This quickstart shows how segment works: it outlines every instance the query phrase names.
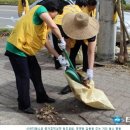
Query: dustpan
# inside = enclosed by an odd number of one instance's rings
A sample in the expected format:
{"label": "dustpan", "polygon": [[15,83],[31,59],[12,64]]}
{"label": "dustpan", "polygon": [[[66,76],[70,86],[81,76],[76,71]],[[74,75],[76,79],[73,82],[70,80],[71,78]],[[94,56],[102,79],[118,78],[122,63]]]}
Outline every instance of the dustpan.
{"label": "dustpan", "polygon": [[64,49],[63,52],[70,65],[71,66],[67,67],[67,70],[66,68],[65,72],[70,78],[79,83],[81,83],[81,80],[74,67],[70,59],[69,58],[67,51]]}

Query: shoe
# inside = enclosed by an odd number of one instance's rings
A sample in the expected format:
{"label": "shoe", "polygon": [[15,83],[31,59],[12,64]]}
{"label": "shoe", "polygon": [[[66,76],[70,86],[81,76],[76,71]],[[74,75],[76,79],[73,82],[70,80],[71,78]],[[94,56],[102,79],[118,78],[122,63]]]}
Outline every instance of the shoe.
{"label": "shoe", "polygon": [[69,85],[68,85],[62,89],[60,93],[63,94],[61,95],[67,94],[71,92],[72,92],[72,91]]}
{"label": "shoe", "polygon": [[42,100],[37,100],[37,103],[54,103],[55,101],[55,99],[48,97]]}
{"label": "shoe", "polygon": [[33,108],[29,107],[25,109],[18,109],[21,111],[28,114],[35,114],[36,112]]}

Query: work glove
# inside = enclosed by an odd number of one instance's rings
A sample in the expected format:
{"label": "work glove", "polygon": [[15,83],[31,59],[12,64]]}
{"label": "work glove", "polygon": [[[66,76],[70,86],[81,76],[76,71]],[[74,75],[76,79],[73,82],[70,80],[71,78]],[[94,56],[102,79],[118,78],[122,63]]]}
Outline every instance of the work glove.
{"label": "work glove", "polygon": [[93,70],[91,69],[87,69],[87,76],[89,80],[92,80],[93,78]]}
{"label": "work glove", "polygon": [[58,43],[59,48],[62,50],[66,49],[66,43],[64,39],[65,38],[63,38],[59,40]]}
{"label": "work glove", "polygon": [[83,79],[83,84],[87,87],[89,88],[93,86],[94,87],[93,74],[93,70],[91,69],[87,69],[86,75]]}
{"label": "work glove", "polygon": [[59,57],[57,59],[61,65],[63,70],[67,70],[66,69],[69,65],[69,64],[68,60],[64,59],[66,58],[61,55],[59,55]]}

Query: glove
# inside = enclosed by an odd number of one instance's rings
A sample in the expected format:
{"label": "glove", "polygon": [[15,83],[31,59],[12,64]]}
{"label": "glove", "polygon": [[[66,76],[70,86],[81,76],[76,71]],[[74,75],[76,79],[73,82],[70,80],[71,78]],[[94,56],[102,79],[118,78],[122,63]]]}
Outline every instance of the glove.
{"label": "glove", "polygon": [[91,69],[87,69],[87,74],[85,78],[83,80],[83,84],[87,87],[89,88],[94,87],[93,74],[93,70]]}
{"label": "glove", "polygon": [[91,69],[87,69],[87,76],[89,80],[92,80],[93,78],[93,70]]}
{"label": "glove", "polygon": [[57,59],[61,65],[63,70],[66,70],[66,66],[67,68],[69,66],[69,62],[65,59],[65,56],[64,58],[61,54]]}
{"label": "glove", "polygon": [[66,47],[66,43],[63,37],[61,40],[60,38],[58,45],[61,50],[64,50]]}
{"label": "glove", "polygon": [[93,70],[91,69],[87,69],[86,77],[85,75],[83,79],[84,80],[88,79],[91,80],[93,79]]}
{"label": "glove", "polygon": [[91,69],[87,69],[86,77],[85,75],[83,79],[84,80],[93,80],[93,70]]}

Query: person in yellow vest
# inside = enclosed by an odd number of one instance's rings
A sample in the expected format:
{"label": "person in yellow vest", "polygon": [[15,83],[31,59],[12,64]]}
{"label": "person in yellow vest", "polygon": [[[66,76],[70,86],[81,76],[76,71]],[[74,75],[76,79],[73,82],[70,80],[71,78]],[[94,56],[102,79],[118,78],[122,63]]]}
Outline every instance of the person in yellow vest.
{"label": "person in yellow vest", "polygon": [[81,8],[83,12],[88,14],[90,16],[95,18],[96,16],[96,10],[97,0],[87,0],[87,5],[88,6],[84,7]]}
{"label": "person in yellow vest", "polygon": [[[88,57],[88,68],[86,72],[86,75],[84,79],[84,83],[87,83],[93,80],[93,74],[94,60],[95,54],[96,38],[97,33],[98,35],[99,29],[99,25],[98,21],[94,18],[89,16],[88,14],[81,12],[80,13],[74,14],[75,13],[70,13],[64,16],[63,20],[62,21],[62,27],[65,34],[69,37],[73,39],[81,41],[79,40],[82,40],[87,39],[88,43],[88,53],[86,53],[86,57]],[[77,44],[76,42],[75,46]]]}
{"label": "person in yellow vest", "polygon": [[[113,20],[114,24],[116,24],[118,19],[118,14],[116,8],[116,6],[114,7],[114,11]],[[117,2],[117,0],[115,0],[114,2],[116,5]],[[121,7],[120,6],[120,8],[121,8]]]}
{"label": "person in yellow vest", "polygon": [[[69,43],[70,40],[68,36],[67,37],[62,28],[62,20],[64,16],[68,13],[73,13],[71,12],[76,13],[83,11],[81,9],[81,7],[86,7],[87,3],[87,0],[77,0],[78,2],[78,3],[71,5],[67,5],[70,3],[65,2],[67,3],[64,2],[65,7],[63,9],[63,13],[61,15],[57,15],[54,20],[55,22],[58,26],[61,31],[63,36],[68,43],[66,49],[67,47],[67,51],[69,51],[70,45],[69,46],[70,41]],[[59,49],[57,42],[58,44],[58,39],[53,35],[52,34],[53,38],[54,47],[60,55],[61,53],[62,55],[62,52],[60,48]],[[56,57],[54,57],[55,68],[58,69],[61,67],[61,66],[57,60],[56,61]]]}
{"label": "person in yellow vest", "polygon": [[30,79],[31,79],[34,85],[36,92],[36,99],[37,103],[51,103],[55,102],[55,100],[49,97],[46,92],[43,85],[42,80],[41,73],[41,69],[35,56],[38,51],[40,51],[41,48],[45,46],[57,59],[64,68],[68,64],[64,57],[63,57],[56,52],[48,41],[47,38],[47,28],[49,27],[56,36],[60,41],[60,45],[59,43],[60,48],[66,49],[65,48],[66,43],[64,40],[57,25],[54,23],[53,19],[56,15],[62,11],[62,6],[60,9],[59,5],[61,5],[61,1],[59,0],[44,0],[32,8],[26,15],[22,16],[20,20],[18,21],[17,22],[10,36],[7,41],[6,50],[5,55],[8,56],[14,72],[15,73],[17,90],[18,90],[18,109],[26,113],[30,114],[34,114],[35,110],[31,107],[29,91],[30,83]]}
{"label": "person in yellow vest", "polygon": [[[83,71],[86,72],[88,68],[88,57],[87,59],[86,54],[89,52],[87,52],[89,48],[88,47],[88,40],[76,40],[72,40],[70,48],[71,48],[70,51],[70,58],[74,66],[76,65],[75,60],[78,52],[80,48],[80,46],[82,46],[83,58]],[[97,1],[95,0],[87,0],[87,2],[86,6],[80,6],[80,7],[82,11],[83,12],[89,15],[90,16],[95,18],[96,16],[96,9]],[[94,40],[95,42],[96,38],[97,37],[93,37],[91,40]],[[78,0],[76,2],[76,4],[80,4],[80,1]],[[89,40],[90,42],[90,38]]]}
{"label": "person in yellow vest", "polygon": [[[65,35],[63,35],[67,40],[67,44],[69,48],[70,46],[70,59],[72,62],[75,68],[76,65],[75,60],[78,52],[80,48],[80,46],[82,46],[83,60],[83,69],[82,69],[85,73],[88,69],[89,72],[89,61],[90,62],[86,54],[89,53],[89,54],[91,53],[90,48],[91,50],[91,45],[90,47],[89,43],[96,41],[96,36],[93,37],[87,40],[76,40],[71,38],[71,39],[63,33]],[[95,0],[76,0],[76,1],[75,5],[71,5],[67,6],[64,7],[62,16],[62,18],[59,14],[55,19],[56,24],[61,25],[63,24],[59,22],[63,20],[60,19],[63,19],[63,16],[66,16],[64,15],[72,12],[73,13],[83,12],[89,15],[90,16],[95,18],[96,16],[96,9],[97,1]],[[66,93],[71,92],[71,90],[68,84],[67,86],[66,86],[61,90],[61,94],[68,94]],[[59,61],[54,60],[56,61],[55,63],[55,65],[57,68],[61,65],[57,62]],[[75,9],[78,11],[74,11],[73,6],[74,6],[78,7]],[[58,50],[58,46],[54,49]],[[56,45],[57,44],[53,41],[55,43],[54,46],[55,47]],[[63,28],[61,32],[65,32],[63,30]],[[92,72],[92,70],[90,70],[91,74]],[[58,27],[61,28],[63,27]],[[60,54],[63,52],[59,53]],[[94,45],[93,43],[92,45]],[[68,8],[69,7],[71,8]],[[69,19],[68,20],[69,22]],[[93,49],[94,51],[94,48]]]}
{"label": "person in yellow vest", "polygon": [[20,17],[25,14],[29,11],[29,5],[28,0],[18,0],[18,16]]}

